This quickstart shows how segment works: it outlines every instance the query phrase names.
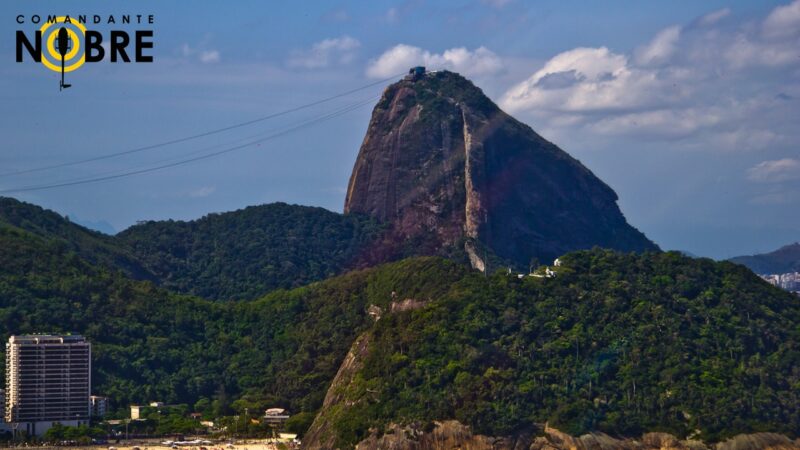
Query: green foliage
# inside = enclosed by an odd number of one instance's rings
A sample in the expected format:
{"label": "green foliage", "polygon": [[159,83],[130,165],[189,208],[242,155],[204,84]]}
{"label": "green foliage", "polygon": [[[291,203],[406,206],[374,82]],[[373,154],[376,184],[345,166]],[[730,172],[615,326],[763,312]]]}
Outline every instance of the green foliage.
{"label": "green foliage", "polygon": [[285,424],[285,430],[289,433],[295,433],[301,438],[312,424],[316,414],[309,412],[301,412],[290,417]]}
{"label": "green foliage", "polygon": [[487,279],[473,274],[450,286],[448,293],[422,310],[385,316],[374,326],[370,352],[347,392],[346,404],[354,406],[336,412],[333,424],[342,445],[351,447],[370,428],[383,429],[386,424],[454,418],[472,426],[475,431],[492,435],[509,434],[534,422],[545,423],[575,434],[596,430],[612,434],[635,435],[661,429],[684,437],[697,428],[712,442],[738,433],[768,430],[795,435],[800,427],[800,328],[800,300],[763,282],[744,267],[702,259],[690,259],[674,253],[626,255],[600,249],[567,254],[557,279],[524,278],[496,274]]}
{"label": "green foliage", "polygon": [[203,427],[195,420],[186,416],[186,415],[174,412],[166,415],[161,415],[151,418],[156,425],[155,432],[160,435],[181,434],[187,434],[196,432]]}
{"label": "green foliage", "polygon": [[440,99],[449,98],[476,108],[487,116],[491,116],[498,108],[483,93],[481,89],[459,74],[445,70],[432,74],[412,84],[422,105],[435,111],[449,107]]}
{"label": "green foliage", "polygon": [[291,288],[340,274],[344,269],[353,267],[359,260],[365,248],[378,234],[380,227],[373,221],[363,216],[339,214],[318,208],[275,203],[222,214],[211,214],[199,220],[187,222],[174,221],[148,222],[129,228],[118,235],[118,240],[127,246],[161,282],[164,287],[210,299],[251,299],[277,288]]}
{"label": "green foliage", "polygon": [[223,214],[210,214],[196,221],[150,221],[136,225],[114,236],[108,236],[71,223],[56,213],[9,198],[0,197],[0,222],[40,237],[92,263],[114,271],[118,270],[135,279],[151,281],[171,290],[215,300],[252,299],[278,288],[293,288],[336,275],[363,264],[367,259],[368,246],[382,233],[382,227],[368,217],[353,214],[344,215],[318,208],[277,203],[251,207]]}
{"label": "green foliage", "polygon": [[[79,247],[109,242],[62,224],[6,211],[0,226],[0,324],[7,335],[37,332],[82,333],[93,342],[93,385],[95,393],[109,396],[119,417],[129,403],[161,402],[192,405],[207,418],[280,406],[296,413],[291,422],[293,431],[303,432],[322,403],[324,394],[356,336],[371,332],[371,345],[363,366],[345,392],[348,402],[335,407],[332,430],[344,445],[353,445],[372,428],[382,430],[389,423],[455,418],[473,427],[474,431],[495,435],[511,433],[534,422],[545,422],[573,433],[595,430],[631,435],[658,429],[683,435],[700,428],[703,438],[714,440],[742,432],[769,430],[795,435],[800,426],[800,304],[797,297],[766,284],[742,266],[683,257],[675,253],[627,255],[597,249],[568,254],[555,279],[474,274],[461,265],[435,258],[418,258],[351,273],[291,290],[277,290],[253,301],[221,302],[172,293],[148,281],[133,281],[88,254],[114,255]],[[207,292],[259,292],[285,282],[287,286],[335,273],[335,264],[314,262],[312,248],[325,248],[345,261],[360,251],[362,230],[373,226],[349,217],[329,223],[318,210],[304,218],[301,208],[276,205],[238,215],[236,220],[214,216],[204,219],[204,236],[229,235],[228,244],[189,239],[201,222],[144,225],[122,238],[139,252],[175,259],[159,269],[177,268],[171,281],[189,291],[192,278]],[[184,418],[189,407],[179,413],[161,415],[156,426],[160,431],[187,432],[196,424]],[[259,251],[266,251],[268,261],[297,259],[295,266],[262,273],[268,282],[254,283]],[[284,247],[269,238],[292,224],[297,232],[283,239],[317,236],[306,246]],[[388,313],[393,291],[397,298],[430,301],[423,309],[401,313]],[[267,231],[253,231],[256,223],[280,221],[278,210],[289,219]],[[365,312],[371,304],[385,308],[383,318],[375,324]],[[242,264],[225,272],[223,261],[244,257]],[[342,247],[326,247],[328,240],[345,242]],[[155,256],[146,265],[150,271],[159,264]],[[198,261],[220,260],[207,268]]]}
{"label": "green foliage", "polygon": [[37,206],[6,197],[0,197],[0,222],[26,231],[34,235],[39,236],[70,250],[89,262],[122,271],[127,275],[136,279],[155,280],[155,276],[144,267],[131,250],[120,244],[114,237],[90,230],[74,223],[56,213]]}
{"label": "green foliage", "polygon": [[44,432],[43,439],[48,442],[67,441],[73,441],[84,444],[90,443],[92,437],[101,437],[105,435],[105,431],[99,428],[86,426],[87,425],[73,426],[67,426],[57,423]]}
{"label": "green foliage", "polygon": [[291,291],[279,290],[252,302],[219,302],[171,293],[148,282],[131,281],[120,274],[86,262],[57,239],[49,239],[0,223],[0,324],[6,335],[30,333],[81,333],[93,343],[93,391],[109,396],[116,416],[125,418],[128,405],[158,401],[196,405],[206,416],[217,417],[248,407],[251,413],[278,405],[294,412],[313,412],[321,406],[325,391],[355,337],[372,323],[365,310],[372,304],[387,308],[393,291],[407,297],[437,294],[445,289],[448,282],[459,278],[466,269],[434,259],[409,260],[371,270],[360,271]]}

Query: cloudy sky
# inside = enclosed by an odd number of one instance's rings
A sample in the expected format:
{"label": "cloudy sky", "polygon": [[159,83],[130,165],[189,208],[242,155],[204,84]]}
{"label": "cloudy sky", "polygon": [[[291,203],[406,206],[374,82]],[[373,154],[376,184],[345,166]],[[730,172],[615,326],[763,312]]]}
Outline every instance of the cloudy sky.
{"label": "cloudy sky", "polygon": [[[4,40],[0,41],[0,128],[4,137],[0,152],[0,193],[51,208],[80,222],[121,230],[141,219],[189,219],[255,204],[279,201],[320,206],[341,212],[346,184],[369,118],[371,108],[387,80],[415,65],[458,71],[471,79],[503,108],[582,161],[619,194],[621,207],[630,222],[663,247],[718,258],[768,251],[800,238],[800,1],[616,1],[610,2],[491,0],[431,2],[281,2],[243,1],[223,6],[221,2],[107,1],[5,1],[0,6]],[[19,16],[58,14],[154,14],[155,43],[153,64],[91,63],[66,76],[73,88],[58,92],[58,75],[33,62],[15,63],[15,30],[33,31],[37,25],[16,23]],[[209,136],[150,149],[146,147],[265,117],[363,87],[324,103]],[[149,170],[196,158],[195,162],[102,182],[28,191],[19,188],[51,185]],[[78,164],[70,163],[131,150],[135,153]],[[116,25],[134,31],[138,26]]]}

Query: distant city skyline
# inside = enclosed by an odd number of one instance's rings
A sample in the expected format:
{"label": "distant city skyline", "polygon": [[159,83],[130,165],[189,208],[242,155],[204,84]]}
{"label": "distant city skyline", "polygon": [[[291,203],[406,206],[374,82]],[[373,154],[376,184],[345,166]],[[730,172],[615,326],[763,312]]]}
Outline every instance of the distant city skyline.
{"label": "distant city skyline", "polygon": [[[519,0],[266,3],[247,0],[233,4],[203,1],[190,4],[141,1],[27,2],[12,0],[0,4],[0,16],[7,38],[0,42],[0,107],[4,142],[0,157],[0,191],[41,184],[53,184],[169,164],[282,132],[317,117],[363,102],[362,106],[320,123],[219,156],[131,177],[49,190],[0,193],[45,207],[104,232],[120,231],[139,220],[190,219],[252,205],[280,201],[342,210],[345,188],[374,104],[384,85],[376,85],[317,106],[216,135],[112,159],[24,174],[13,172],[91,158],[185,137],[262,117],[373,83],[419,65],[460,72],[481,87],[498,105],[577,158],[617,192],[626,219],[662,247],[718,258],[770,251],[800,239],[800,75],[800,0],[642,3],[630,0],[603,4],[552,0],[529,2]],[[16,64],[14,35],[18,16],[37,14],[154,14],[153,64],[91,63],[69,75],[70,89],[58,92],[58,75],[34,63]]]}

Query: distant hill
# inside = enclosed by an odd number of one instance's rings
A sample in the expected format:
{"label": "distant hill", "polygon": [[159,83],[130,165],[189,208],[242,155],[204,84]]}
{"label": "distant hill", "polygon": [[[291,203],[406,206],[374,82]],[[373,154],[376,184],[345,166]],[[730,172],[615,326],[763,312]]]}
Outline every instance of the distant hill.
{"label": "distant hill", "polygon": [[85,220],[79,217],[70,216],[70,220],[74,221],[82,226],[92,230],[100,232],[104,234],[111,235],[115,235],[118,231],[108,222],[104,220],[99,220],[95,221],[89,220]]}
{"label": "distant hill", "polygon": [[162,286],[178,291],[212,299],[244,299],[253,298],[275,289],[296,287],[343,273],[347,269],[355,268],[366,258],[371,244],[380,237],[381,227],[374,219],[358,214],[342,215],[321,208],[275,203],[218,214],[210,214],[200,219],[191,221],[149,221],[124,230],[116,236],[116,241],[130,250],[157,278]]}
{"label": "distant hill", "polygon": [[[434,259],[411,260],[367,271],[359,271],[291,291],[279,290],[261,298],[243,302],[220,302],[172,293],[149,282],[126,279],[122,273],[91,264],[56,238],[47,238],[0,222],[0,326],[5,336],[22,333],[67,332],[86,334],[93,346],[92,392],[110,396],[113,409],[122,411],[130,404],[158,400],[170,403],[202,404],[212,418],[248,407],[253,411],[280,404],[293,412],[312,412],[319,408],[326,389],[355,337],[372,322],[365,310],[371,304],[388,307],[393,289],[410,296],[438,296],[467,271],[463,266]],[[0,357],[0,373],[6,360]]]}
{"label": "distant hill", "polygon": [[748,256],[741,256],[729,259],[730,261],[744,265],[759,274],[780,274],[792,272],[800,272],[800,243],[796,242],[795,243],[784,246],[772,252]]}
{"label": "distant hill", "polygon": [[77,254],[89,262],[116,270],[120,270],[130,277],[137,279],[156,281],[157,277],[147,269],[130,248],[120,244],[119,240],[114,237],[95,231],[74,223],[59,214],[32,204],[6,197],[0,197],[0,224],[6,224],[27,231],[48,241],[62,245],[67,249]]}
{"label": "distant hill", "polygon": [[0,198],[0,222],[22,229],[51,242],[58,242],[87,261],[111,270],[120,270],[130,278],[150,281],[177,292],[191,294],[214,300],[251,299],[276,289],[296,287],[343,273],[347,270],[363,266],[373,259],[370,252],[374,241],[380,239],[383,227],[373,219],[359,214],[343,215],[320,208],[277,203],[250,207],[237,211],[208,215],[195,221],[151,221],[136,225],[114,236],[106,235],[83,227],[52,211],[10,198]]}

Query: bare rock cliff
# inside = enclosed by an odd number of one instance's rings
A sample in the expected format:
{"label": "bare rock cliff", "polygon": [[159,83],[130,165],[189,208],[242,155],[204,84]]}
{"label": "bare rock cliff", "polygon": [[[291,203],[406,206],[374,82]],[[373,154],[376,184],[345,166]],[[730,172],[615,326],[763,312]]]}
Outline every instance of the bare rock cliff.
{"label": "bare rock cliff", "polygon": [[468,80],[455,73],[444,71],[428,74],[418,79],[405,79],[388,87],[375,108],[349,182],[344,211],[368,214],[391,225],[392,236],[387,245],[405,246],[416,254],[435,254],[457,247],[465,251],[474,266],[483,269],[483,248],[506,260],[526,268],[531,259],[548,260],[572,250],[601,246],[626,251],[640,251],[658,248],[642,234],[628,224],[618,207],[616,193],[577,160],[501,110]]}

